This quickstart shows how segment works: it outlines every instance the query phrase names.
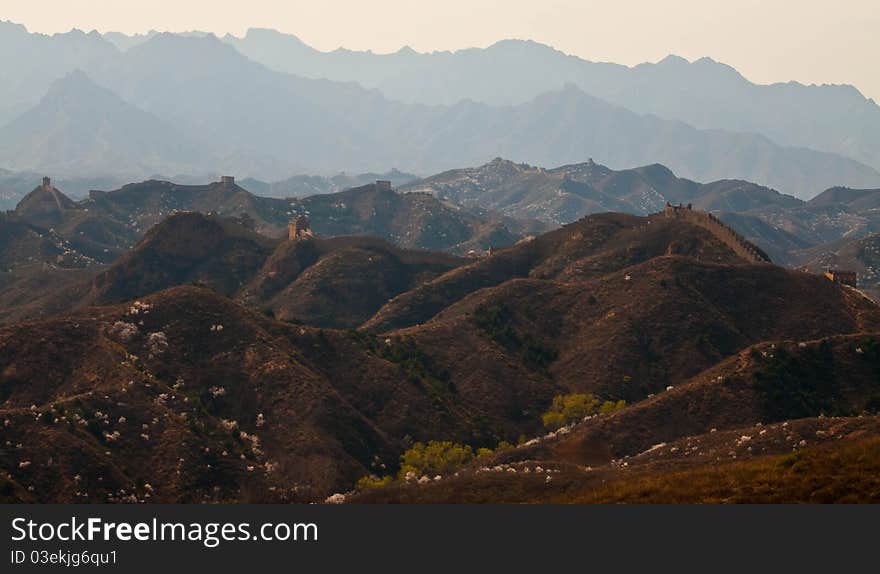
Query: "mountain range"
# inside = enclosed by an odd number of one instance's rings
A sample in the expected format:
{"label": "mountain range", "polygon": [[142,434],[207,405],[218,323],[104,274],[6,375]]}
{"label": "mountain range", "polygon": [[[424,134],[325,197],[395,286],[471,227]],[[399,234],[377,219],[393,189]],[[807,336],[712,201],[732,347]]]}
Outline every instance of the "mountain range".
{"label": "mountain range", "polygon": [[[644,471],[658,480],[670,472],[707,472],[719,464],[772,465],[782,453],[829,464],[851,450],[855,466],[843,467],[855,476],[874,460],[876,432],[879,307],[857,291],[817,275],[743,257],[724,227],[704,212],[687,209],[649,216],[599,213],[477,259],[463,260],[445,254],[407,251],[368,237],[281,239],[259,236],[244,221],[194,213],[173,214],[157,225],[133,248],[84,284],[83,295],[102,306],[82,306],[0,326],[0,413],[7,442],[0,450],[0,494],[4,501],[179,502],[450,501],[547,501],[606,496],[604,486],[627,486]],[[478,459],[430,475],[373,484],[360,478],[397,475],[402,453],[440,439],[482,448]],[[591,393],[616,405],[613,412],[587,416],[546,435],[540,417],[558,394]],[[852,499],[872,500],[869,487],[820,465],[799,468],[813,484],[834,487],[823,500],[841,500],[844,482]],[[710,500],[695,484],[686,493],[696,500]],[[834,439],[836,456],[822,449]]]}
{"label": "mountain range", "polygon": [[370,174],[329,178],[301,178],[270,184],[249,180],[232,184],[184,185],[157,180],[129,184],[110,192],[92,191],[88,198],[74,202],[53,186],[48,194],[38,186],[7,218],[10,236],[20,237],[20,229],[34,229],[54,246],[50,249],[32,241],[7,250],[6,267],[12,269],[42,262],[67,268],[88,266],[90,261],[110,263],[168,215],[189,211],[248,218],[257,231],[276,237],[285,233],[287,223],[298,214],[307,214],[319,236],[375,235],[403,247],[442,250],[462,254],[510,245],[522,237],[564,225],[589,214],[613,211],[642,215],[660,212],[666,204],[687,205],[713,213],[763,250],[776,263],[819,271],[832,266],[858,270],[862,289],[876,297],[879,284],[871,246],[880,230],[877,190],[833,187],[808,202],[743,180],[724,180],[703,184],[679,177],[660,163],[617,171],[591,161],[548,169],[498,158],[479,167],[455,169],[412,182],[406,174],[387,174],[405,183],[393,191],[368,184],[337,192],[289,198],[263,197],[244,188],[293,190],[320,184],[324,189],[365,180]]}
{"label": "mountain range", "polygon": [[[699,181],[742,178],[805,198],[837,184],[863,188],[880,186],[880,173],[867,164],[810,142],[810,148],[781,145],[764,131],[727,131],[716,126],[694,127],[680,120],[628,109],[617,102],[603,100],[574,82],[549,86],[529,99],[511,105],[464,100],[444,104],[397,101],[394,96],[347,81],[316,79],[274,71],[213,36],[157,34],[122,51],[98,33],[38,36],[12,24],[0,26],[3,45],[22,55],[26,62],[7,70],[0,105],[8,122],[0,126],[0,165],[12,170],[52,170],[57,177],[117,175],[121,170],[129,180],[161,173],[232,173],[264,179],[284,179],[292,173],[384,172],[393,166],[409,172],[424,174],[480,163],[498,155],[533,164],[553,165],[580,162],[590,157],[617,169],[660,161],[683,176]],[[128,130],[83,130],[82,126],[127,126]],[[42,63],[58,56],[51,66]]]}
{"label": "mountain range", "polygon": [[483,49],[473,48],[447,52],[419,53],[407,47],[389,55],[339,49],[328,53],[313,49],[294,36],[267,29],[249,29],[241,39],[230,35],[221,38],[245,55],[276,70],[308,77],[357,82],[367,88],[376,88],[390,98],[414,103],[451,105],[465,99],[496,105],[518,105],[532,100],[541,94],[571,84],[596,97],[641,114],[681,121],[700,129],[715,129],[762,134],[782,145],[811,148],[850,157],[880,169],[880,106],[847,85],[804,85],[794,82],[758,85],[749,81],[731,67],[706,57],[692,62],[676,56],[631,67],[616,64],[587,61],[533,41],[503,40]]}
{"label": "mountain range", "polygon": [[0,67],[0,207],[0,294],[0,503],[383,503],[880,502],[880,109],[851,86],[757,85],[718,61],[670,58],[633,67],[587,61],[535,42],[512,40],[450,53],[321,51],[277,30],[251,29],[241,38],[200,32],[125,34],[74,31],[48,36],[0,21],[0,51],[15,60]]}

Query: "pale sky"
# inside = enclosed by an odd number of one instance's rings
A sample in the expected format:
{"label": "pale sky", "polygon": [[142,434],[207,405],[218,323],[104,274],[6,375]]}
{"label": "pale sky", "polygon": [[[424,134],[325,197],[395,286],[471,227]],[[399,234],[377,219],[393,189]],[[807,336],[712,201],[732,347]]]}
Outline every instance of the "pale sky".
{"label": "pale sky", "polygon": [[31,31],[51,33],[72,29],[133,32],[199,30],[240,35],[249,27],[266,27],[297,35],[305,42],[324,51],[342,47],[390,53],[407,44],[420,52],[487,45],[504,38],[533,39],[586,59],[632,65],[646,61],[657,61],[671,52],[692,60],[706,56],[731,65],[757,84],[793,80],[805,83],[848,83],[880,102],[880,0],[524,0],[452,0],[432,1],[406,0],[126,0],[2,0],[0,18],[24,24]]}

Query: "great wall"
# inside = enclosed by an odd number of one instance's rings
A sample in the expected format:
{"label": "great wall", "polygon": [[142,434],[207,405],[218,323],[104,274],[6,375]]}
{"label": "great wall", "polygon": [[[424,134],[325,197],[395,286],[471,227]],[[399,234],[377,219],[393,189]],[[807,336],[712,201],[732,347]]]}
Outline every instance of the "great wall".
{"label": "great wall", "polygon": [[693,209],[691,205],[683,206],[667,205],[662,213],[664,217],[681,219],[690,223],[701,227],[707,230],[733,250],[739,256],[753,263],[773,263],[768,255],[762,250],[747,240],[741,235],[725,224],[712,214],[705,211]]}

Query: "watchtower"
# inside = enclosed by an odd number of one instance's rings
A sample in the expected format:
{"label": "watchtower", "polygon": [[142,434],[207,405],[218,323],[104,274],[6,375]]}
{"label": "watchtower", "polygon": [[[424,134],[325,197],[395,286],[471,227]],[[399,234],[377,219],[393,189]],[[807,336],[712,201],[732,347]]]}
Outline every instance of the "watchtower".
{"label": "watchtower", "polygon": [[42,189],[45,190],[51,190],[52,186],[51,185],[51,181],[50,177],[46,176],[45,175],[42,179]]}
{"label": "watchtower", "polygon": [[835,283],[846,285],[853,287],[857,287],[857,273],[853,271],[849,271],[837,269],[828,269],[824,274],[825,277]]}
{"label": "watchtower", "polygon": [[376,186],[378,190],[383,191],[391,191],[392,187],[391,181],[385,180],[376,180]]}
{"label": "watchtower", "polygon": [[314,236],[309,223],[308,218],[302,215],[297,215],[295,219],[288,224],[289,240],[300,240],[312,237]]}
{"label": "watchtower", "polygon": [[235,184],[235,180],[234,176],[230,176],[226,175],[228,176],[221,176],[221,184],[225,187],[230,188],[228,187],[233,187]]}

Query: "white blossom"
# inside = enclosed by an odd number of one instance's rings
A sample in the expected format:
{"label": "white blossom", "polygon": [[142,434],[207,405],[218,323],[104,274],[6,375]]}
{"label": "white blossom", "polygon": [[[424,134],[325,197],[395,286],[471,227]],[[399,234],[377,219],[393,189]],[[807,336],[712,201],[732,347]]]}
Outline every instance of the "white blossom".
{"label": "white blossom", "polygon": [[167,337],[164,332],[160,331],[158,332],[150,333],[147,340],[147,347],[148,351],[151,356],[157,356],[163,353],[168,347]]}
{"label": "white blossom", "polygon": [[139,331],[136,325],[122,321],[116,321],[108,330],[108,334],[120,342],[124,343],[128,342],[138,335]]}

